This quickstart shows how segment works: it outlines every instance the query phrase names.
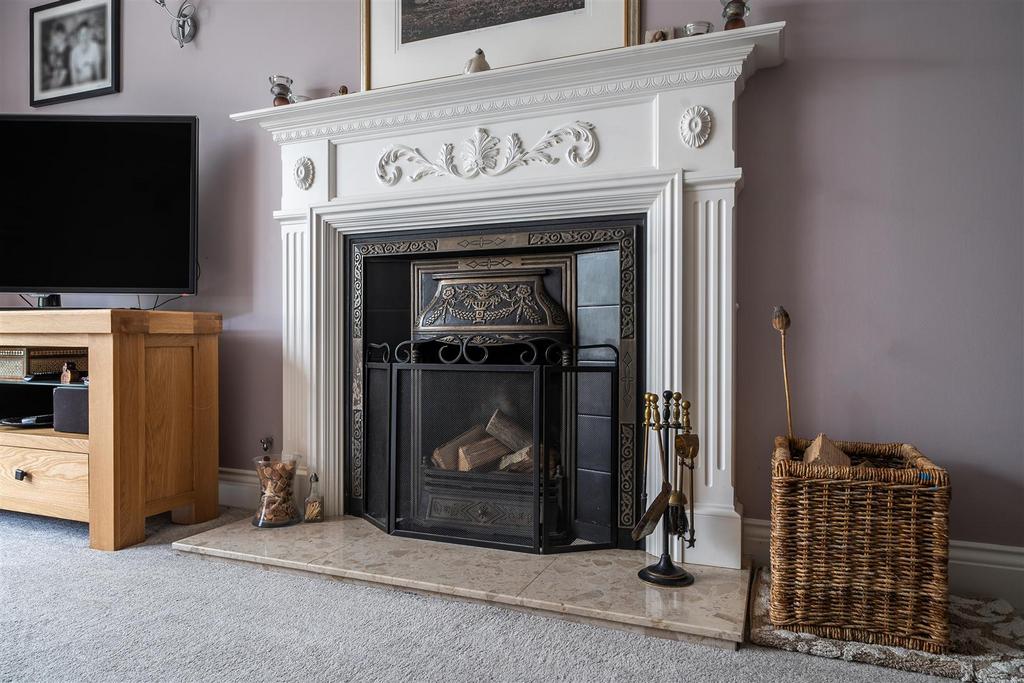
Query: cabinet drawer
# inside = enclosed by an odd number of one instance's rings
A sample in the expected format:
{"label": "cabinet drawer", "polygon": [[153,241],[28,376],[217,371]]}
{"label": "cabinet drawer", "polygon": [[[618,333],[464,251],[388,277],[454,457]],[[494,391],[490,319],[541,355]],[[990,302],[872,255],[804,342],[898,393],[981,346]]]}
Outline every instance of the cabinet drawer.
{"label": "cabinet drawer", "polygon": [[[88,455],[84,453],[74,453],[7,446],[0,446],[0,508],[81,521],[88,521]],[[14,474],[20,469],[26,474],[20,482]]]}

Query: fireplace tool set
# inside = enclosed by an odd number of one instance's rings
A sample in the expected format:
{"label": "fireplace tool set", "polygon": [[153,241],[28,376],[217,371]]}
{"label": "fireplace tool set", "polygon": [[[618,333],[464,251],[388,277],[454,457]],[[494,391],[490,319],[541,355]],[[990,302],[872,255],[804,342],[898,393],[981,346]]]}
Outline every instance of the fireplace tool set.
{"label": "fireplace tool set", "polygon": [[[683,401],[681,392],[664,391],[663,413],[658,410],[658,396],[653,393],[645,393],[643,465],[640,482],[645,482],[648,470],[650,431],[654,432],[658,450],[662,484],[661,490],[648,508],[646,489],[642,495],[642,504],[647,509],[630,535],[636,542],[654,532],[660,519],[663,523],[663,552],[658,562],[642,569],[638,575],[642,580],[664,586],[680,587],[691,585],[695,579],[689,572],[673,563],[669,553],[670,536],[686,539],[687,547],[694,547],[695,543],[692,502],[694,497],[693,473],[699,448],[699,436],[692,433],[689,413],[690,401]],[[682,491],[685,469],[690,470],[689,483],[689,499]],[[675,484],[670,483],[669,470],[670,465],[675,469]],[[689,520],[686,512],[689,505]]]}

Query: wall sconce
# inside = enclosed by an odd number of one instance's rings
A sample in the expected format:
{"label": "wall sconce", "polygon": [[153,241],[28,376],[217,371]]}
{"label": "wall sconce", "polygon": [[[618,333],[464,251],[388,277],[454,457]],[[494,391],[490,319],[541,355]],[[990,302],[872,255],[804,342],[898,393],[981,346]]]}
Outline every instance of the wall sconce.
{"label": "wall sconce", "polygon": [[171,35],[178,43],[180,48],[192,41],[197,31],[197,20],[194,16],[196,9],[194,5],[187,0],[183,1],[176,13],[172,13],[170,9],[166,7],[166,0],[153,0],[172,17]]}

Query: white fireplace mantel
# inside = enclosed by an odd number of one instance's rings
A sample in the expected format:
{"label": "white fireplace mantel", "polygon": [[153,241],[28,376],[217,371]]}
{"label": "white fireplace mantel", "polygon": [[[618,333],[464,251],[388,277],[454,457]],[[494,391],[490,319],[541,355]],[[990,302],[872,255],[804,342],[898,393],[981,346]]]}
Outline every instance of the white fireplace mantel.
{"label": "white fireplace mantel", "polygon": [[[695,496],[697,546],[684,554],[687,562],[739,568],[742,509],[734,494],[735,280],[735,202],[743,174],[735,165],[735,102],[751,74],[783,62],[783,22],[702,36],[560,59],[237,114],[234,121],[256,120],[282,148],[282,207],[274,214],[282,227],[284,404],[283,449],[306,454],[310,468],[319,472],[330,514],[342,511],[345,432],[343,314],[347,283],[342,243],[347,234],[645,213],[645,315],[637,320],[646,331],[646,389],[680,388],[693,403],[694,424],[702,439]],[[660,553],[661,535],[655,532],[648,540],[648,551]],[[661,487],[656,470],[646,483],[651,492]],[[681,560],[684,551],[674,542],[673,555]]]}

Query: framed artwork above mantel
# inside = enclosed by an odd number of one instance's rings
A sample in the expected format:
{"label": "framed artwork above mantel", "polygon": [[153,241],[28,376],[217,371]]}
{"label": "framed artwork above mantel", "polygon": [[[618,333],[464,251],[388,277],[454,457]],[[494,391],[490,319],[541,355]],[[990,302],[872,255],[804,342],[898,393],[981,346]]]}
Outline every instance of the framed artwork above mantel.
{"label": "framed artwork above mantel", "polygon": [[492,69],[637,44],[639,40],[639,0],[362,0],[362,90],[368,90],[461,74],[465,64],[478,48],[483,50]]}

